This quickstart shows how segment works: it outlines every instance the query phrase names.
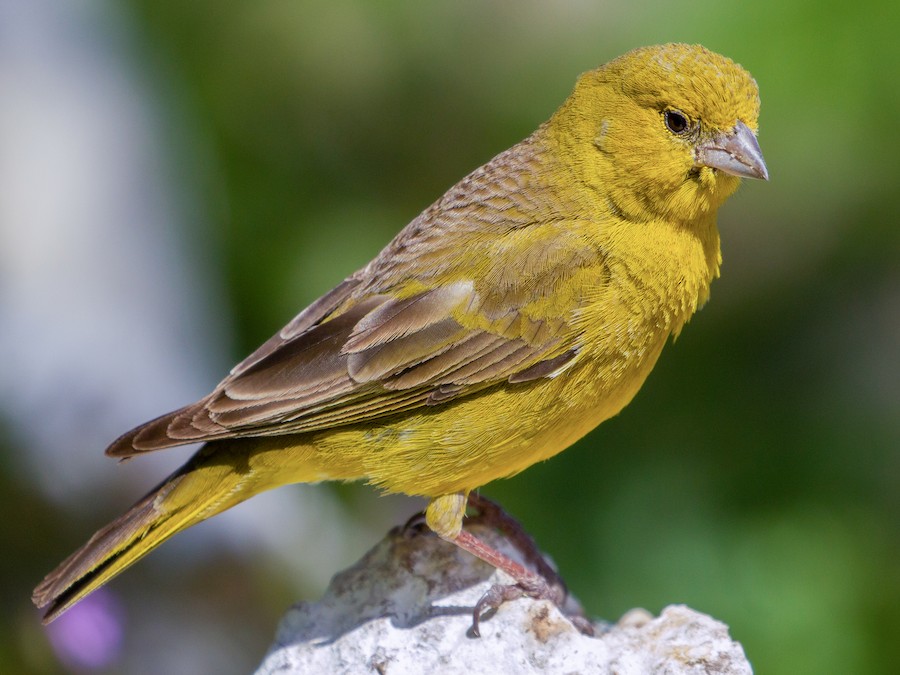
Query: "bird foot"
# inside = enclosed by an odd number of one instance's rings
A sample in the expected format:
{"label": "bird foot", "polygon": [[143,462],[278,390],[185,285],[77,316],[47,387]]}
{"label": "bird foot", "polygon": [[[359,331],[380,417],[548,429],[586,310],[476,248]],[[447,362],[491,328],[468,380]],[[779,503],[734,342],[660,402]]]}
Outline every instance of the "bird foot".
{"label": "bird foot", "polygon": [[585,618],[583,608],[570,598],[567,604],[568,589],[558,573],[544,558],[533,539],[516,520],[511,517],[497,504],[480,495],[470,494],[468,500],[469,507],[477,510],[477,514],[469,517],[468,521],[495,527],[517,548],[526,562],[535,572],[527,569],[464,530],[453,542],[511,576],[518,583],[509,585],[495,584],[477,602],[473,611],[473,622],[469,633],[475,637],[480,637],[480,620],[486,614],[495,612],[503,603],[525,597],[548,600],[557,606],[582,634],[594,635],[593,625]]}

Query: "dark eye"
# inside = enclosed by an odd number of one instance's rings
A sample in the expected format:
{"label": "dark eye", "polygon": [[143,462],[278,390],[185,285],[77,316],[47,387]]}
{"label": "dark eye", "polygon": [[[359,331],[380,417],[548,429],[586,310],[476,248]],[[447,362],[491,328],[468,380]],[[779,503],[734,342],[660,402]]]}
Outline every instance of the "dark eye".
{"label": "dark eye", "polygon": [[685,115],[676,110],[667,110],[664,114],[665,123],[670,132],[677,134],[682,134],[689,129],[689,122]]}

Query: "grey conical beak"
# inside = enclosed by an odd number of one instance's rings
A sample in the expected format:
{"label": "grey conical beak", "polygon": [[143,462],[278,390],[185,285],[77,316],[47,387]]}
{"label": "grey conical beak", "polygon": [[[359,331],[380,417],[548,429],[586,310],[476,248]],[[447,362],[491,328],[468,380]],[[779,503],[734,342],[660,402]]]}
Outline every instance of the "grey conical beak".
{"label": "grey conical beak", "polygon": [[739,120],[731,131],[721,133],[698,145],[696,151],[696,165],[710,167],[740,177],[768,180],[768,172],[756,137],[752,130]]}

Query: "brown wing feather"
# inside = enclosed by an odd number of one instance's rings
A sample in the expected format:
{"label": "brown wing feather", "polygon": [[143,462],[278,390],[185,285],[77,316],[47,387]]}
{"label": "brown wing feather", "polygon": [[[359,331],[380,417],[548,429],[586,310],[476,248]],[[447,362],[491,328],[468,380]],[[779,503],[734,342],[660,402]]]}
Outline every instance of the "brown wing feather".
{"label": "brown wing feather", "polygon": [[348,299],[335,292],[318,306],[325,308],[317,318],[307,314],[299,332],[284,330],[241,364],[205,399],[145,424],[117,440],[106,453],[123,458],[141,452],[182,444],[232,437],[272,435],[307,432],[371,420],[441,402],[501,382],[541,361],[559,356],[558,338],[555,334],[537,345],[532,342],[539,331],[529,330],[530,344],[523,339],[512,340],[484,330],[467,328],[450,316],[457,307],[470,304],[471,285],[456,285],[450,288],[435,289],[398,301],[381,294],[359,300],[334,316],[328,314]]}
{"label": "brown wing feather", "polygon": [[197,402],[158,417],[133,429],[117,438],[106,450],[107,455],[115,457],[127,457],[137,453],[230,436],[229,430],[213,422],[208,414],[207,405],[211,403],[228,383],[237,380],[247,371],[320,323],[337,309],[360,283],[355,277],[349,277],[303,310],[281,330],[233,368],[230,373],[211,394]]}
{"label": "brown wing feather", "polygon": [[279,348],[285,343],[307,331],[332,313],[348,298],[351,293],[361,282],[356,278],[350,277],[343,281],[330,291],[312,303],[300,313],[280,331],[233,368],[230,374],[235,377]]}
{"label": "brown wing feather", "polygon": [[[558,317],[546,299],[552,297],[575,309],[581,300],[572,294],[602,277],[602,257],[584,228],[573,227],[562,214],[572,213],[573,204],[562,204],[556,190],[535,180],[545,159],[541,145],[527,140],[471,174],[407,226],[374,261],[315,302],[235,368],[210,395],[196,403],[152,421],[120,437],[106,452],[119,457],[180,444],[232,437],[298,433],[369,421],[448,401],[485,388],[551,376],[577,356],[578,334],[570,316]],[[465,241],[465,255],[459,256],[460,240]]]}

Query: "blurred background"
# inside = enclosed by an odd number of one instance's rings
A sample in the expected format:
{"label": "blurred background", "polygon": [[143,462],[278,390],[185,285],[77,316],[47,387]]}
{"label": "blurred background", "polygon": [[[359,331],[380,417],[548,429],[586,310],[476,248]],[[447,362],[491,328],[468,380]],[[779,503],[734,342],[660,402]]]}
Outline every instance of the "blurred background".
{"label": "blurred background", "polygon": [[900,230],[898,126],[900,54],[895,3],[729,2],[376,2],[337,0],[235,2],[0,0],[0,513],[0,671],[8,673],[249,672],[263,656],[283,612],[296,600],[318,598],[333,573],[349,565],[423,502],[379,495],[366,486],[298,486],[263,495],[176,538],[46,630],[28,599],[33,587],[51,568],[189,455],[192,449],[172,450],[119,466],[101,454],[107,443],[131,426],[205,395],[231,366],[323,292],[370,259],[399,229],[463,175],[528,134],[564,100],[578,75],[636,46],[668,41],[700,42],[735,59],[754,73],[763,94],[760,139],[772,180],[746,184],[719,215],[725,263],[709,304],[666,352],[641,393],[623,413],[556,458],[483,490],[525,523],[592,615],[614,620],[629,608],[685,603],[727,623],[759,673],[888,673],[900,662]]}

